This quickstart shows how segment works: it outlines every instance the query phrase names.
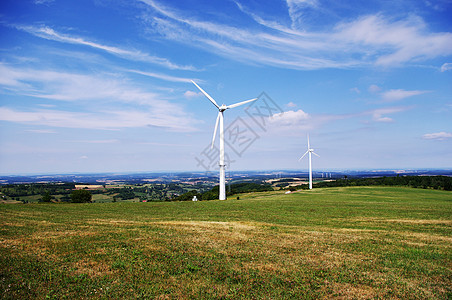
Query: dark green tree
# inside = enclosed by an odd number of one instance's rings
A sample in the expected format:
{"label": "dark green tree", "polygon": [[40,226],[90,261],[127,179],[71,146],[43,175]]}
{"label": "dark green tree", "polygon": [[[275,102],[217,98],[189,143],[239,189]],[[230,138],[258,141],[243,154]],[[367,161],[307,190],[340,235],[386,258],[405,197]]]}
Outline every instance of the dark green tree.
{"label": "dark green tree", "polygon": [[46,191],[44,195],[42,197],[42,202],[51,202],[52,197],[51,196],[49,191]]}
{"label": "dark green tree", "polygon": [[71,194],[71,199],[73,203],[90,203],[92,198],[92,196],[90,192],[86,190],[74,190]]}

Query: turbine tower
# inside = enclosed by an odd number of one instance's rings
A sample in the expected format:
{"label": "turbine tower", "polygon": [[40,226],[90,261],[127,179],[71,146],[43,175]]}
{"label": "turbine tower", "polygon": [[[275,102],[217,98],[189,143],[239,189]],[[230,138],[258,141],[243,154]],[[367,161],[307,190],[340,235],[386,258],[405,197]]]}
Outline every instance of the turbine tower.
{"label": "turbine tower", "polygon": [[304,153],[302,157],[300,157],[299,162],[306,154],[310,154],[308,155],[309,161],[309,189],[312,189],[312,159],[311,154],[313,154],[319,157],[321,157],[313,151],[315,150],[313,149],[311,149],[310,146],[309,137],[309,133],[307,136],[308,146],[308,148],[306,152]]}
{"label": "turbine tower", "polygon": [[220,123],[220,154],[219,165],[220,169],[219,188],[219,200],[226,200],[225,183],[225,173],[224,150],[224,121],[223,112],[228,109],[236,107],[253,101],[258,100],[255,98],[234,104],[228,106],[223,104],[219,106],[212,97],[208,94],[192,80],[190,81],[206,96],[219,111],[216,121],[213,137],[212,141],[211,148],[213,148],[218,127],[218,123]]}

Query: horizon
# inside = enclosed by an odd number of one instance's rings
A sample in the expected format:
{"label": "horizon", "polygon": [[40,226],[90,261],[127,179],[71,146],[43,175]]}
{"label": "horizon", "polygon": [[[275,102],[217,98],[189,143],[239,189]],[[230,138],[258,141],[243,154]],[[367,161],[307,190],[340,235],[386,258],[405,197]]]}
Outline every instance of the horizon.
{"label": "horizon", "polygon": [[[170,174],[174,175],[185,174],[208,174],[212,176],[218,176],[218,171],[159,171],[137,172],[79,172],[57,173],[27,173],[5,174],[0,174],[0,177],[12,177],[16,176],[20,177],[33,176],[31,177],[44,176],[48,177],[55,176],[80,176],[85,175],[90,176],[111,175],[109,176],[124,175],[160,175],[164,174],[166,175]],[[452,168],[426,168],[418,169],[415,168],[411,169],[327,169],[313,170],[313,174],[326,173],[342,173],[340,174],[374,172],[379,173],[394,172],[394,174],[425,172],[438,172],[447,173],[452,171]],[[309,169],[271,169],[267,170],[264,169],[260,170],[239,170],[231,171],[230,174],[243,173],[276,173],[280,172],[295,173],[308,173]],[[229,175],[229,172],[225,173]]]}
{"label": "horizon", "polygon": [[75,3],[55,0],[4,0],[0,9],[0,41],[2,45],[0,65],[0,177],[9,174],[71,174],[169,172],[218,172],[218,136],[214,150],[209,149],[218,112],[209,101],[190,81],[193,80],[219,104],[229,105],[256,97],[257,101],[224,112],[226,170],[306,170],[308,161],[297,161],[306,150],[309,133],[311,146],[320,157],[313,157],[313,171],[330,170],[452,170],[452,19],[452,3],[445,1],[402,0],[383,2],[375,0],[350,4],[329,0],[298,1],[280,0],[265,4],[247,0],[172,2],[157,0],[136,0],[120,3],[106,1],[82,0]]}

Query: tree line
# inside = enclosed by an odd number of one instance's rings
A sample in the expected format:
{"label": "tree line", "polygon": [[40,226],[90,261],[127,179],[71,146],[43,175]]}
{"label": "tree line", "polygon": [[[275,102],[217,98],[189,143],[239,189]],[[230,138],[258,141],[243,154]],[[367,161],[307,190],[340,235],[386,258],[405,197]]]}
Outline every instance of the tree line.
{"label": "tree line", "polygon": [[43,195],[47,192],[51,194],[60,194],[64,195],[67,194],[71,194],[72,190],[75,189],[75,183],[34,183],[30,184],[10,184],[2,186],[1,191],[6,195],[10,197],[16,197],[36,195]]}
{"label": "tree line", "polygon": [[414,188],[433,189],[451,191],[452,189],[452,177],[442,176],[398,176],[392,177],[364,178],[349,178],[345,177],[334,181],[325,181],[314,183],[313,186],[318,188],[327,187],[361,186],[405,186]]}

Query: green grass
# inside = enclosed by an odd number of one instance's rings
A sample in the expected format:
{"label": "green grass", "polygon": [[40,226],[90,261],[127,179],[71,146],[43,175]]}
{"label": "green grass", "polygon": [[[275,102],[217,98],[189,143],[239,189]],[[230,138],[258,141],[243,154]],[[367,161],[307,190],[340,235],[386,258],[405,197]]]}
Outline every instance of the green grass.
{"label": "green grass", "polygon": [[286,195],[280,192],[241,194],[239,200],[188,202],[57,204],[0,205],[0,296],[5,299],[85,298],[234,299],[398,298],[409,299],[446,299],[452,297],[452,192],[390,187],[320,188]]}

